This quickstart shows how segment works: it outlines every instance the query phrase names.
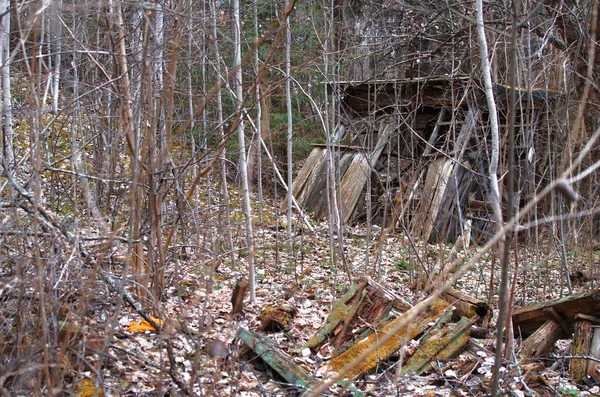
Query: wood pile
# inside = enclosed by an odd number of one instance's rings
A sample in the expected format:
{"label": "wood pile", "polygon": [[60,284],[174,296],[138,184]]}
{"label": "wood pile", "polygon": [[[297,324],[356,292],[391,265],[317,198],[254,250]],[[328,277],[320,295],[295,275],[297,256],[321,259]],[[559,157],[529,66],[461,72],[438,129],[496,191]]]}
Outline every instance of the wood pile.
{"label": "wood pile", "polygon": [[[453,290],[442,299],[433,299],[426,305],[413,306],[372,280],[362,276],[334,305],[327,319],[307,343],[296,350],[300,352],[309,350],[314,354],[329,358],[313,374],[277,348],[274,342],[259,331],[240,329],[238,335],[250,352],[259,357],[291,384],[295,385],[299,391],[313,389],[318,383],[318,377],[334,374],[342,374],[343,386],[352,389],[350,382],[364,374],[384,367],[389,360],[401,362],[400,374],[423,373],[430,372],[440,361],[454,358],[466,349],[471,339],[471,331],[476,324],[491,316],[491,311],[477,300]],[[462,316],[472,314],[470,318]]]}

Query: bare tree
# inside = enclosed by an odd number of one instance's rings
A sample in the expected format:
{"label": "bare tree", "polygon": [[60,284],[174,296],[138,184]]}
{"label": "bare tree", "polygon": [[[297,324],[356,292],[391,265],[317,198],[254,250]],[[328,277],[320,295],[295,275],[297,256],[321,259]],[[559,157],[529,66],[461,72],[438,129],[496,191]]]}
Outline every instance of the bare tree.
{"label": "bare tree", "polygon": [[246,240],[248,252],[248,266],[250,286],[250,297],[253,302],[256,298],[255,269],[254,267],[255,249],[254,244],[252,210],[250,202],[250,198],[245,138],[244,125],[243,119],[244,115],[243,102],[242,59],[241,50],[242,52],[240,13],[240,4],[239,0],[233,0],[233,6],[234,28],[234,65],[235,71],[234,82],[236,97],[236,116],[239,120],[238,125],[239,162],[240,178],[242,185],[246,232]]}

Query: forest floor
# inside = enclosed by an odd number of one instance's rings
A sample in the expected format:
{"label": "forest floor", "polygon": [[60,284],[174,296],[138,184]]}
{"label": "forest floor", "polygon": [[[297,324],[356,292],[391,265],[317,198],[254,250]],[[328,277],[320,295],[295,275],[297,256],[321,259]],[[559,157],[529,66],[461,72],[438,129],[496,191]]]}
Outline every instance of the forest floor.
{"label": "forest floor", "polygon": [[[77,299],[86,300],[85,309],[78,311],[79,321],[88,341],[102,339],[104,354],[87,356],[81,349],[94,343],[79,344],[78,351],[61,372],[65,393],[82,396],[102,390],[104,395],[182,395],[182,384],[194,395],[245,396],[292,396],[297,390],[259,362],[237,354],[241,344],[235,337],[240,329],[256,329],[260,322],[258,315],[265,307],[284,304],[295,308],[297,313],[290,330],[268,334],[280,350],[313,375],[329,357],[301,348],[324,322],[333,304],[351,285],[348,274],[354,280],[363,275],[367,275],[413,305],[426,298],[416,286],[422,274],[438,274],[452,247],[411,242],[400,234],[392,234],[385,239],[376,264],[375,260],[380,230],[374,227],[368,240],[365,225],[346,228],[343,243],[348,273],[340,262],[334,266],[331,262],[327,222],[313,221],[315,232],[309,232],[296,221],[293,242],[285,242],[285,217],[270,216],[270,221],[255,221],[256,267],[256,299],[252,303],[247,296],[242,313],[231,317],[231,297],[237,280],[248,275],[243,228],[233,230],[236,267],[233,271],[230,252],[223,252],[211,262],[209,236],[200,236],[204,248],[192,249],[169,263],[167,288],[162,302],[149,305],[148,312],[165,324],[161,334],[134,326],[142,319],[137,311],[122,302],[100,281],[94,281],[92,294]],[[471,340],[479,346],[477,355],[463,355],[439,364],[431,374],[398,376],[398,354],[373,372],[354,381],[353,387],[364,395],[377,396],[409,395],[414,396],[475,396],[488,394],[493,363],[495,316],[490,325],[490,339]],[[543,243],[522,245],[519,249],[519,269],[517,274],[514,301],[516,307],[569,295],[559,251],[546,238]],[[545,395],[596,395],[600,389],[575,384],[568,379],[568,341],[560,341],[551,356],[545,357],[539,374],[544,380]],[[497,261],[492,271],[492,256],[487,254],[455,284],[456,288],[476,298],[489,302],[497,313],[499,269]],[[527,388],[520,383],[519,371],[506,364],[502,370],[501,388],[515,395],[527,395]],[[598,262],[598,251],[567,251],[570,268],[588,270]],[[588,283],[575,287],[572,293],[596,287]],[[467,259],[475,253],[475,247],[457,254]],[[335,386],[331,390],[336,394],[350,393],[346,389]],[[118,264],[106,269],[117,275],[121,272]],[[92,366],[74,365],[84,357]],[[208,344],[219,340],[214,350],[207,349]],[[211,272],[211,263],[218,263],[215,273]],[[241,216],[240,210],[234,210],[233,216]],[[20,390],[27,394],[25,382]],[[63,282],[79,282],[73,278]]]}

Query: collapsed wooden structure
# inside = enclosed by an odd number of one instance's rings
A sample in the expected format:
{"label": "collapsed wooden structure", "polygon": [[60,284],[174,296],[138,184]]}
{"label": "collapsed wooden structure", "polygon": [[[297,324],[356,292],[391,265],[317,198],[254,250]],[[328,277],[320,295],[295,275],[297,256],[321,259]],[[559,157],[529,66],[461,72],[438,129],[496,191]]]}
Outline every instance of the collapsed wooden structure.
{"label": "collapsed wooden structure", "polygon": [[[327,194],[328,170],[335,169],[335,177],[330,176],[329,181],[336,181],[336,194],[344,222],[360,221],[367,217],[384,227],[402,226],[416,237],[433,242],[453,242],[460,236],[476,243],[486,239],[493,225],[488,195],[489,188],[487,174],[489,163],[490,140],[487,105],[481,86],[467,76],[451,78],[444,76],[433,78],[422,78],[387,81],[346,82],[337,84],[340,101],[340,122],[331,137],[329,145],[316,145],[293,184],[293,193],[301,207],[320,218],[328,216],[331,194]],[[513,206],[528,199],[552,176],[548,171],[548,155],[537,158],[536,154],[561,150],[553,140],[565,129],[561,93],[549,90],[529,89],[516,89],[518,100],[515,126],[518,199]],[[495,90],[501,129],[501,163],[506,164],[507,118],[507,98],[512,88],[497,84]]]}
{"label": "collapsed wooden structure", "polygon": [[[240,328],[237,337],[246,344],[241,351],[242,355],[260,358],[298,390],[309,393],[319,385],[319,379],[333,373],[342,374],[344,379],[338,385],[360,394],[350,382],[366,373],[386,367],[389,361],[401,361],[401,375],[429,373],[442,360],[450,360],[465,350],[473,338],[474,324],[490,320],[492,313],[488,306],[455,290],[455,294],[431,300],[427,305],[414,307],[370,278],[362,277],[349,287],[347,292],[335,302],[326,320],[302,348],[302,356],[318,355],[330,358],[316,369],[317,378],[276,347],[276,343],[261,332]],[[397,352],[412,340],[418,341],[419,348],[409,354]],[[472,305],[472,309],[460,310],[455,303],[463,303],[463,309]],[[471,312],[471,317],[462,316]]]}

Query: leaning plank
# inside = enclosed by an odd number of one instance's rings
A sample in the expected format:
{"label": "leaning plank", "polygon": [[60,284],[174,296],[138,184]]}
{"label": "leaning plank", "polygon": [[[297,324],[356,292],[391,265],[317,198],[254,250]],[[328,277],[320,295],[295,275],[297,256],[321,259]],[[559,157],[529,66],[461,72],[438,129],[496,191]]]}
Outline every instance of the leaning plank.
{"label": "leaning plank", "polygon": [[[435,321],[444,311],[449,306],[446,302],[440,299],[436,299],[424,310],[419,311],[416,315],[414,319],[386,342],[369,354],[357,365],[349,369],[344,376],[350,380],[362,374],[375,368],[380,361],[388,358],[405,343],[418,335],[429,327],[431,322]],[[372,334],[358,342],[338,356],[331,360],[318,371],[323,373],[334,372],[338,373],[342,370],[357,357],[370,348],[373,344],[377,344],[383,335],[388,333],[401,323],[416,314],[412,311],[419,310],[416,306],[396,319],[384,325]]]}
{"label": "leaning plank", "polygon": [[328,162],[327,158],[329,154],[324,149],[324,157],[319,164],[316,164],[314,170],[311,174],[307,182],[305,187],[298,198],[298,200],[305,209],[314,211],[315,204],[326,187],[328,168]]}
{"label": "leaning plank", "polygon": [[429,166],[423,190],[423,195],[419,206],[416,227],[417,237],[421,237],[423,241],[427,241],[432,230],[439,211],[439,207],[445,194],[447,184],[454,168],[454,160],[445,158],[441,158],[436,160]]}
{"label": "leaning plank", "polygon": [[[327,192],[323,190],[318,197],[318,199],[313,208],[314,214],[319,217],[327,217],[329,212]],[[355,156],[359,152],[344,152],[339,162],[339,175],[344,176]],[[323,188],[326,189],[326,186]]]}
{"label": "leaning plank", "polygon": [[240,328],[238,332],[238,338],[244,342],[264,361],[290,383],[301,389],[308,390],[316,386],[318,382],[305,370],[293,362],[278,349],[276,347],[274,342],[267,338],[257,333]]}
{"label": "leaning plank", "polygon": [[529,305],[515,311],[512,317],[516,337],[520,335],[526,336],[530,335],[547,321],[548,317],[543,311],[547,308],[552,307],[570,326],[576,314],[598,315],[600,311],[600,289],[569,296],[553,301],[551,301]]}
{"label": "leaning plank", "polygon": [[[319,167],[325,157],[326,150],[322,148],[314,148],[304,163],[302,168],[299,173],[296,177],[293,183],[292,188],[292,194],[294,197],[298,197],[298,193],[304,188],[311,175],[315,169]],[[283,213],[288,210],[287,195],[282,204],[280,211]]]}
{"label": "leaning plank", "polygon": [[530,336],[523,342],[522,350],[520,356],[520,360],[542,356],[550,352],[554,346],[554,343],[563,336],[564,331],[558,322],[552,319],[549,319]]}
{"label": "leaning plank", "polygon": [[371,165],[377,162],[389,138],[391,132],[393,128],[391,124],[383,124],[378,141],[374,150],[369,156],[365,153],[359,153],[355,156],[353,161],[342,180],[340,190],[340,194],[344,216],[344,222],[348,222],[351,218],[355,207],[366,183],[368,175],[371,171]]}
{"label": "leaning plank", "polygon": [[466,346],[470,338],[470,329],[474,322],[478,320],[476,316],[471,319],[463,318],[457,323],[452,326],[437,328],[431,332],[420,341],[418,350],[410,358],[402,369],[402,374],[408,374],[415,373],[422,374],[432,369],[431,360],[447,360],[456,357]]}

